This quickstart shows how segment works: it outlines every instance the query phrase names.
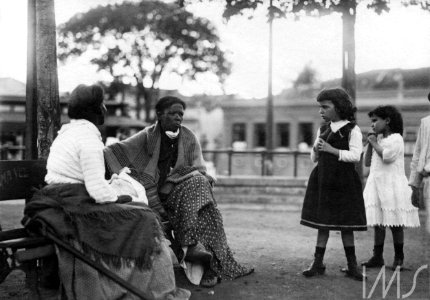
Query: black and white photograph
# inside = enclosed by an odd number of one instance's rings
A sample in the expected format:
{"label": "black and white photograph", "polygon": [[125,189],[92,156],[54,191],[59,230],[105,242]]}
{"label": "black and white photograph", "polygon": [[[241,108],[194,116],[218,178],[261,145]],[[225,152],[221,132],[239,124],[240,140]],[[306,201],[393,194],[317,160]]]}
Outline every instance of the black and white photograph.
{"label": "black and white photograph", "polygon": [[430,0],[0,0],[0,253],[0,300],[257,300],[430,299]]}

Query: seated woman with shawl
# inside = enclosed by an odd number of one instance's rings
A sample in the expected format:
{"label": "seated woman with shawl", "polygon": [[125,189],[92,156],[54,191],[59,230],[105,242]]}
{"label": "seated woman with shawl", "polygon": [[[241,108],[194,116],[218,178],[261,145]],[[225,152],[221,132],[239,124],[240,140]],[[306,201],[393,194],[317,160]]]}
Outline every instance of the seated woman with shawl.
{"label": "seated woman with shawl", "polygon": [[[120,195],[105,179],[105,166],[103,154],[104,146],[97,125],[103,125],[106,108],[102,101],[104,97],[102,87],[95,85],[90,86],[79,85],[71,94],[68,110],[68,114],[71,120],[69,124],[63,125],[51,147],[47,163],[47,173],[45,180],[48,185],[37,193],[26,206],[24,213],[29,219],[39,220],[53,230],[57,236],[66,241],[98,262],[138,289],[142,291],[146,299],[189,299],[190,291],[176,288],[172,260],[167,242],[164,237],[156,214],[144,204],[133,204],[129,195]],[[137,297],[64,250],[60,247],[57,252],[61,281],[68,299],[137,299]]]}
{"label": "seated woman with shawl", "polygon": [[[186,105],[180,98],[168,96],[160,99],[155,106],[158,122],[127,139],[118,143],[111,145],[105,149],[105,158],[108,168],[111,172],[116,173],[124,167],[129,167],[132,176],[145,187],[150,207],[167,217],[173,229],[175,241],[179,244],[181,249],[177,255],[180,261],[184,258],[185,262],[190,262],[203,267],[204,272],[185,272],[191,282],[206,287],[213,287],[221,278],[232,279],[249,274],[254,269],[248,269],[237,263],[227,243],[221,215],[216,206],[212,191],[213,179],[207,174],[200,145],[196,136],[187,128],[181,125]],[[188,271],[194,269],[189,266]]]}

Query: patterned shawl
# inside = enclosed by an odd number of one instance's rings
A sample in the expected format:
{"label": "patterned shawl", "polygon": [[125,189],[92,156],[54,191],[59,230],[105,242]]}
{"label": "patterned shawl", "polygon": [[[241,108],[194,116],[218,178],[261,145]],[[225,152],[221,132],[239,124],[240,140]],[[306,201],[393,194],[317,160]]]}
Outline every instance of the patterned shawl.
{"label": "patterned shawl", "polygon": [[[158,201],[157,183],[159,178],[158,169],[158,161],[160,152],[161,132],[159,122],[145,129],[125,140],[111,145],[105,148],[104,154],[108,173],[117,173],[124,167],[128,167],[131,171],[130,175],[141,183],[145,188],[149,202]],[[167,177],[166,182],[178,183],[198,173],[206,175],[206,169],[200,145],[196,136],[186,126],[181,126],[178,144],[178,156],[176,164]]]}

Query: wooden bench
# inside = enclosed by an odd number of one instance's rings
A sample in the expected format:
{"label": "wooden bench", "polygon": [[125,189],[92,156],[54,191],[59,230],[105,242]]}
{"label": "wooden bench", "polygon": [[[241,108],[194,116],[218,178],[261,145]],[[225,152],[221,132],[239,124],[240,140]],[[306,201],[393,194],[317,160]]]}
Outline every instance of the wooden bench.
{"label": "wooden bench", "polygon": [[[31,299],[45,299],[39,292],[39,281],[42,274],[40,266],[41,259],[55,254],[54,242],[59,247],[66,250],[80,260],[92,267],[141,299],[145,299],[144,294],[138,288],[133,286],[117,275],[88,256],[78,251],[70,245],[49,232],[46,232],[46,237],[29,233],[25,228],[19,228],[0,231],[0,253],[6,253],[8,262],[12,270],[18,268],[23,269],[26,273],[26,284],[30,289]],[[30,199],[36,190],[45,185],[44,178],[46,174],[46,161],[40,160],[25,160],[21,161],[0,161],[0,201],[5,201],[19,199]],[[61,299],[66,299],[60,290]]]}
{"label": "wooden bench", "polygon": [[[39,260],[55,253],[53,243],[44,237],[31,235],[28,232],[25,228],[18,228],[0,231],[0,250],[7,259],[11,269],[22,268],[26,273],[28,280],[38,280],[37,275],[38,274],[37,267],[40,265]],[[30,199],[36,189],[41,188],[44,184],[44,179],[46,172],[46,161],[40,160],[24,160],[20,161],[0,161],[0,201],[5,201],[19,199]],[[0,227],[4,228],[5,224],[1,225],[2,220],[0,220]]]}

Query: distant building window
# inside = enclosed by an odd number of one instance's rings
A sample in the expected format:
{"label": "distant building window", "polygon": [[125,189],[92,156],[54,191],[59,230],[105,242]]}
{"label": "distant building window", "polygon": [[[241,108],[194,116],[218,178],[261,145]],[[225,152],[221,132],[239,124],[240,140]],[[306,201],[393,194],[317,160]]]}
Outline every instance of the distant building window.
{"label": "distant building window", "polygon": [[254,147],[265,147],[266,143],[266,128],[265,123],[257,123],[255,124],[254,125]]}
{"label": "distant building window", "polygon": [[309,145],[312,145],[313,143],[313,123],[299,123],[299,125],[298,130],[299,128],[298,137],[298,142],[300,143],[304,142]]}
{"label": "distant building window", "polygon": [[276,129],[277,129],[276,132],[277,141],[276,143],[277,147],[289,147],[290,145],[290,124],[288,123],[278,123]]}
{"label": "distant building window", "polygon": [[244,123],[234,123],[232,129],[232,143],[236,142],[237,141],[246,141],[246,124]]}
{"label": "distant building window", "polygon": [[25,106],[14,106],[14,112],[25,112]]}
{"label": "distant building window", "polygon": [[0,105],[0,112],[9,112],[11,111],[11,107],[8,105]]}

